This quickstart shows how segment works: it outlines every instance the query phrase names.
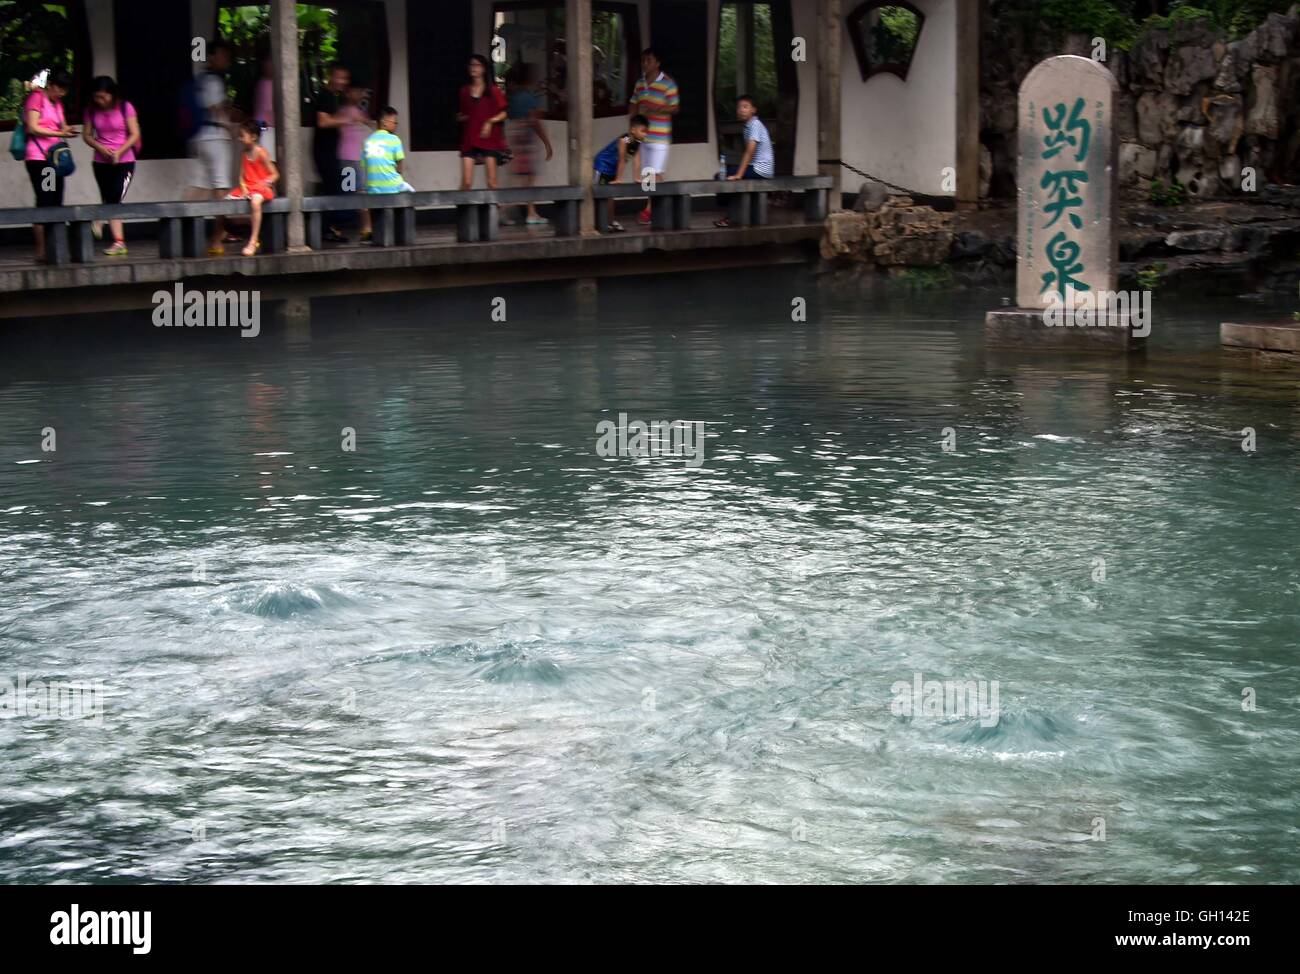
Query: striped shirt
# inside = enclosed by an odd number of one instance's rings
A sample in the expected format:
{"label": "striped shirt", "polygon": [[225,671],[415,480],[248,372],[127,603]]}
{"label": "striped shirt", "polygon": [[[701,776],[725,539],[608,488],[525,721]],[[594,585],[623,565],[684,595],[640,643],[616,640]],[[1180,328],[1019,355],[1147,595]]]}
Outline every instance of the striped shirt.
{"label": "striped shirt", "polygon": [[655,80],[647,84],[644,76],[639,78],[633,92],[632,101],[638,112],[645,115],[649,123],[645,143],[650,144],[666,144],[671,142],[672,126],[672,115],[666,113],[665,109],[679,106],[680,100],[678,86],[673,79],[661,71]]}
{"label": "striped shirt", "polygon": [[744,137],[746,143],[752,142],[756,143],[755,151],[750,163],[751,168],[760,176],[771,179],[774,175],[774,156],[772,143],[768,131],[759,118],[755,115],[745,124]]}
{"label": "striped shirt", "polygon": [[370,135],[366,140],[362,149],[366,174],[366,192],[373,194],[389,194],[401,191],[403,180],[395,165],[404,158],[402,142],[396,135],[381,129]]}

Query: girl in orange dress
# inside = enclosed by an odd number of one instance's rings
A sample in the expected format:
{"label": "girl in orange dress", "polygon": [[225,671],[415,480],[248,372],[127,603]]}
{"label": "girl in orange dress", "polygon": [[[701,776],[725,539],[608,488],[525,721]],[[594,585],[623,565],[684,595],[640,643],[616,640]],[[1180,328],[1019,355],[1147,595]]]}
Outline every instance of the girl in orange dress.
{"label": "girl in orange dress", "polygon": [[251,231],[248,243],[241,251],[244,256],[252,257],[260,248],[260,234],[263,204],[275,198],[274,185],[280,177],[277,167],[265,148],[260,146],[261,127],[257,120],[249,119],[242,124],[239,135],[243,149],[240,185],[228,195],[227,199],[249,199],[252,213]]}

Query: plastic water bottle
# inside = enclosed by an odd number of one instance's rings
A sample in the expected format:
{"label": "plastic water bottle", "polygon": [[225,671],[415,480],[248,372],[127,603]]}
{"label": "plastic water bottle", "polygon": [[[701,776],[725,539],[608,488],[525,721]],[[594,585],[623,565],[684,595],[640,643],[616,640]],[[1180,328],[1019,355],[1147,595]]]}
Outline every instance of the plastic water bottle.
{"label": "plastic water bottle", "polygon": [[727,177],[726,159],[725,154],[721,154],[719,158],[719,169],[717,175],[717,180],[725,181]]}

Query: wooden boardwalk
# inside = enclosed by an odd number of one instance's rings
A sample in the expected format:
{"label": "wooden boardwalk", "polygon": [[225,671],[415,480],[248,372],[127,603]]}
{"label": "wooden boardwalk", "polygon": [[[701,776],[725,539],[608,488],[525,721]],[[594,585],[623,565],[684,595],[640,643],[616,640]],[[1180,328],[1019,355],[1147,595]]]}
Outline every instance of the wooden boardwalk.
{"label": "wooden boardwalk", "polygon": [[186,279],[224,280],[227,287],[257,287],[270,299],[476,285],[486,283],[664,272],[811,259],[822,225],[805,221],[801,207],[772,209],[769,222],[762,226],[722,229],[712,226],[723,211],[700,205],[687,230],[657,230],[637,225],[633,214],[623,221],[625,233],[558,237],[551,226],[502,225],[499,240],[474,243],[458,242],[454,223],[420,224],[414,246],[381,248],[353,243],[325,245],[322,250],[242,257],[239,244],[227,244],[225,257],[174,259],[161,258],[156,240],[129,240],[129,258],[96,257],[94,263],[51,266],[34,263],[27,243],[0,246],[0,319],[144,307],[157,287]]}

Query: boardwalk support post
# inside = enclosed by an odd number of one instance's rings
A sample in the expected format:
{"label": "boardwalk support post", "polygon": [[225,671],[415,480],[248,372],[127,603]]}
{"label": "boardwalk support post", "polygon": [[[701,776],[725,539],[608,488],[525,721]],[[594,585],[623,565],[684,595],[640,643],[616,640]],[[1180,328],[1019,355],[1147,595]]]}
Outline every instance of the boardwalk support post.
{"label": "boardwalk support post", "polygon": [[[298,122],[301,111],[298,35],[296,4],[290,0],[271,0],[271,50],[274,69],[274,96],[276,124],[276,160],[282,179],[280,190],[290,202],[286,231],[287,250],[300,252],[306,244],[301,201],[304,194],[303,153],[300,139]],[[320,249],[320,240],[316,239],[312,249]]]}
{"label": "boardwalk support post", "polygon": [[565,0],[568,142],[568,165],[569,185],[588,188],[579,206],[578,233],[595,234],[595,207],[590,191],[593,167],[593,111],[592,0]]}
{"label": "boardwalk support post", "polygon": [[819,174],[833,178],[829,204],[838,211],[841,204],[840,192],[842,137],[841,130],[842,0],[818,0],[818,47],[819,56],[817,97],[818,119],[818,152]]}

